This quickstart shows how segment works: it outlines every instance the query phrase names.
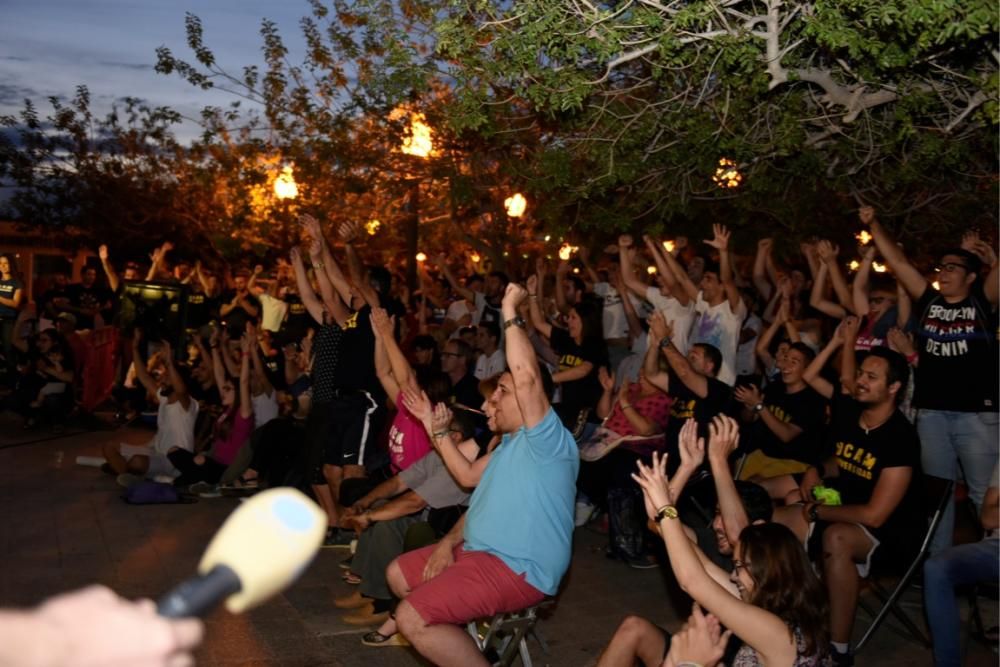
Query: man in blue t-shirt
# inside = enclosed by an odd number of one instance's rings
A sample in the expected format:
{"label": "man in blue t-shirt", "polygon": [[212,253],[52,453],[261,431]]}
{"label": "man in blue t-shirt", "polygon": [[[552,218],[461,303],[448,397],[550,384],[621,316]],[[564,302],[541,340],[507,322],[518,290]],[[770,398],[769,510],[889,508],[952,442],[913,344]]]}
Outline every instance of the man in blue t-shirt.
{"label": "man in blue t-shirt", "polygon": [[475,487],[468,512],[439,544],[404,554],[389,566],[386,577],[395,594],[403,600],[395,612],[399,630],[426,659],[438,665],[488,665],[468,633],[454,626],[479,618],[530,607],[555,594],[570,561],[575,494],[579,457],[576,444],[550,406],[551,380],[540,368],[517,309],[528,294],[522,286],[513,283],[508,285],[501,304],[508,371],[502,374],[485,407],[491,430],[503,434],[502,443],[491,453],[470,464],[448,438],[446,406],[431,412],[425,396],[407,395],[406,406],[423,421],[450,472],[462,486]]}

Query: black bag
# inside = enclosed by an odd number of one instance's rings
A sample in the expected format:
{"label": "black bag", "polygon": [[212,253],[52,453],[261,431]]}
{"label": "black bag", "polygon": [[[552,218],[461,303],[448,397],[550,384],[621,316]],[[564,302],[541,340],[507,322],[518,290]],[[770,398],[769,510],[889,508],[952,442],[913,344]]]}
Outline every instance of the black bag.
{"label": "black bag", "polygon": [[637,484],[626,487],[614,487],[608,490],[609,546],[611,554],[631,559],[638,558],[645,553],[645,511],[642,493]]}

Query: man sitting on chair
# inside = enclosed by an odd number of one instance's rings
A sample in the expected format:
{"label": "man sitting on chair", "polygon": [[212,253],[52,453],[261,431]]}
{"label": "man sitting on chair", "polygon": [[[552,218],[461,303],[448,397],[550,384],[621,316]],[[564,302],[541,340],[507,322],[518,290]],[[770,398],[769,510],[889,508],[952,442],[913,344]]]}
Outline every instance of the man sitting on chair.
{"label": "man sitting on chair", "polygon": [[[919,540],[926,528],[917,524],[925,518],[913,496],[912,476],[919,470],[920,444],[915,428],[896,407],[908,380],[909,368],[904,356],[883,347],[872,348],[856,372],[853,350],[857,331],[857,318],[850,318],[807,372],[815,389],[832,401],[832,417],[828,435],[833,457],[806,470],[800,480],[786,479],[788,487],[798,482],[803,504],[788,505],[775,511],[775,520],[791,528],[806,544],[812,558],[820,560],[830,600],[832,656],[836,665],[852,665],[848,649],[859,592],[860,579],[867,576],[875,550],[885,543],[879,554],[883,562],[900,564],[917,552],[910,549],[914,538]],[[818,370],[839,343],[844,346],[840,391],[818,376]],[[839,490],[842,504],[835,506],[817,503],[812,490],[821,484]],[[780,487],[780,477],[769,481]]]}
{"label": "man sitting on chair", "polygon": [[551,381],[540,368],[517,310],[528,293],[518,284],[509,284],[502,300],[506,354],[510,370],[502,374],[496,390],[486,403],[491,430],[504,434],[502,443],[490,454],[470,463],[449,440],[446,426],[447,410],[443,405],[433,413],[417,405],[407,405],[431,431],[433,442],[458,483],[467,487],[479,482],[471,498],[469,510],[439,544],[403,554],[387,568],[387,581],[401,601],[395,614],[399,630],[423,656],[436,665],[488,665],[472,638],[459,626],[471,620],[523,609],[540,603],[546,595],[554,595],[570,561],[579,455],[576,444],[549,404]]}

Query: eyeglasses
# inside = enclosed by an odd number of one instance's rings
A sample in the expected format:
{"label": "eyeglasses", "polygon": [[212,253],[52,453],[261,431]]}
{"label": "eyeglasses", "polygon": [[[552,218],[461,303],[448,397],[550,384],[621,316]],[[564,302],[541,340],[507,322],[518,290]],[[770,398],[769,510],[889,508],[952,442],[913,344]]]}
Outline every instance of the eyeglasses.
{"label": "eyeglasses", "polygon": [[957,271],[961,269],[968,272],[968,266],[960,263],[948,262],[935,267],[935,272],[946,272],[951,273]]}
{"label": "eyeglasses", "polygon": [[891,299],[890,297],[880,296],[879,296],[869,298],[869,303],[873,305],[879,305],[884,302],[888,301],[895,304],[895,299]]}

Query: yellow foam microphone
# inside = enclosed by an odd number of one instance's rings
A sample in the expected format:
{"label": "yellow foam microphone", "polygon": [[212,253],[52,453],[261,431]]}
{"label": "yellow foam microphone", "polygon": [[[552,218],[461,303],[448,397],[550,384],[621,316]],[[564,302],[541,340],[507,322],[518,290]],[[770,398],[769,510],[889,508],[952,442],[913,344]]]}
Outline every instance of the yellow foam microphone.
{"label": "yellow foam microphone", "polygon": [[256,606],[288,587],[304,572],[320,548],[327,528],[327,516],[315,503],[300,492],[291,488],[275,488],[254,495],[234,511],[223,524],[210,543],[198,566],[198,575],[181,583],[158,601],[158,613],[162,616],[175,618],[205,615],[224,599],[229,612],[239,613]]}

